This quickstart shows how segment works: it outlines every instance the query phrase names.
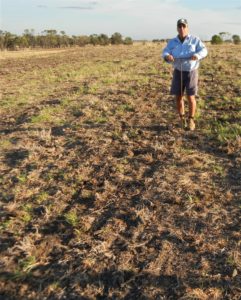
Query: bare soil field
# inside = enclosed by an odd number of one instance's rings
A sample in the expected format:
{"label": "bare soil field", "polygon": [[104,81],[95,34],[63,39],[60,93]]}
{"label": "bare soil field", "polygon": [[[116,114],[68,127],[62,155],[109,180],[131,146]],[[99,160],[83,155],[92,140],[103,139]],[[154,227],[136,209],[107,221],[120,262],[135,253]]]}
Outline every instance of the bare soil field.
{"label": "bare soil field", "polygon": [[197,130],[190,132],[179,129],[173,99],[169,94],[172,67],[160,59],[163,44],[139,44],[132,46],[116,46],[75,48],[69,50],[24,53],[8,53],[0,58],[0,300],[42,299],[139,299],[198,299],[202,300],[241,299],[240,215],[241,183],[241,46],[208,46],[209,56],[201,62],[197,120]]}

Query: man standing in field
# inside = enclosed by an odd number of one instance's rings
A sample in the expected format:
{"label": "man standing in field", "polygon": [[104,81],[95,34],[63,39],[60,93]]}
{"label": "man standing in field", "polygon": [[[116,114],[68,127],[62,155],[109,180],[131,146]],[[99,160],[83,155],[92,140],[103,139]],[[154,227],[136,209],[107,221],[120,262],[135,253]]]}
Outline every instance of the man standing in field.
{"label": "man standing in field", "polygon": [[193,131],[195,128],[195,124],[194,120],[196,109],[196,102],[195,95],[197,94],[198,84],[198,69],[200,60],[207,56],[207,50],[205,46],[200,39],[196,37],[189,34],[188,23],[186,19],[179,19],[177,22],[177,26],[178,36],[170,40],[166,46],[163,51],[162,56],[168,63],[172,63],[174,67],[173,77],[171,87],[171,94],[176,96],[177,111],[178,111],[180,118],[181,128],[185,128],[186,124],[183,95],[185,90],[187,95],[189,106],[188,129]]}

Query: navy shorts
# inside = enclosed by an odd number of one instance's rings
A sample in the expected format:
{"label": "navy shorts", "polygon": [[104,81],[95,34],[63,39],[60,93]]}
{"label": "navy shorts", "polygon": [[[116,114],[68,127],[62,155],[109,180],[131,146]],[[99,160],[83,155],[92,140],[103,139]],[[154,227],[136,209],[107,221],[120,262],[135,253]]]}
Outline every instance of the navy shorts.
{"label": "navy shorts", "polygon": [[198,71],[197,69],[190,71],[182,71],[182,72],[176,69],[175,69],[173,73],[173,76],[170,94],[178,96],[183,95],[185,90],[186,90],[186,94],[190,96],[195,95],[197,95],[198,87]]}

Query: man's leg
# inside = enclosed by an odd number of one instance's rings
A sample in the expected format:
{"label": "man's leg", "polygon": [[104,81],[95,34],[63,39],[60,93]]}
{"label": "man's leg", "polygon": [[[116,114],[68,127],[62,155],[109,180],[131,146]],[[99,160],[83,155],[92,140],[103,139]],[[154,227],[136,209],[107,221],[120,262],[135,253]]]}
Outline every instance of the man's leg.
{"label": "man's leg", "polygon": [[197,69],[189,72],[189,79],[186,86],[187,96],[189,108],[189,119],[188,126],[190,130],[194,130],[195,128],[195,124],[194,119],[196,111],[196,102],[195,95],[197,94],[198,86],[198,71]]}
{"label": "man's leg", "polygon": [[177,95],[176,98],[176,103],[177,111],[179,115],[180,119],[180,125],[182,129],[184,129],[186,125],[185,118],[185,117],[184,100],[182,95]]}
{"label": "man's leg", "polygon": [[189,117],[190,117],[194,118],[196,110],[196,102],[195,95],[188,95],[187,98],[188,98],[189,110]]}
{"label": "man's leg", "polygon": [[194,130],[195,128],[195,124],[194,120],[196,109],[196,102],[195,95],[188,95],[187,98],[188,98],[189,110],[189,128],[190,130]]}
{"label": "man's leg", "polygon": [[184,103],[183,96],[176,96],[176,102],[177,110],[180,116],[183,116],[185,112],[184,109]]}

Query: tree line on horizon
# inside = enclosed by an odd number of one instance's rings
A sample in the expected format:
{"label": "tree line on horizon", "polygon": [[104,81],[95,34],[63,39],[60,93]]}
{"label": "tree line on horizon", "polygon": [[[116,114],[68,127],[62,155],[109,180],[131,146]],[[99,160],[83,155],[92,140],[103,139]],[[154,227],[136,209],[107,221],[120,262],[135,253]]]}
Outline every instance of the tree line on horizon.
{"label": "tree line on horizon", "polygon": [[[78,36],[74,35],[70,36],[65,33],[65,31],[60,31],[59,33],[55,30],[51,29],[45,30],[40,34],[36,35],[33,29],[26,29],[22,35],[17,35],[9,32],[0,30],[0,50],[15,50],[29,48],[33,49],[36,48],[60,48],[78,46],[82,47],[89,44],[94,46],[99,45],[110,45],[108,44],[117,45],[121,44],[128,45],[132,45],[133,41],[131,37],[123,37],[120,33],[116,32],[111,35],[111,37],[105,34],[80,35]],[[237,45],[241,43],[240,36],[236,34],[232,35],[227,32],[221,32],[212,36],[211,41],[212,44],[232,43]],[[152,42],[157,43],[168,42],[168,39],[153,39]]]}
{"label": "tree line on horizon", "polygon": [[[237,44],[235,45],[241,44],[241,40],[240,36],[236,34],[232,35],[231,33],[225,32],[221,32],[218,34],[213,35],[210,41],[204,41],[207,42],[211,42],[211,44],[215,44],[230,43]],[[168,39],[153,39],[152,42],[156,43],[160,43],[167,42],[170,40]]]}
{"label": "tree line on horizon", "polygon": [[134,44],[131,37],[123,37],[120,33],[116,32],[111,35],[111,37],[105,34],[93,34],[88,36],[86,35],[82,35],[78,36],[74,35],[70,36],[65,33],[65,31],[60,31],[59,33],[55,30],[51,29],[45,30],[40,34],[36,35],[33,29],[26,29],[22,35],[18,35],[5,31],[0,30],[0,50],[15,50],[29,48],[60,48],[77,46],[94,45],[110,45],[108,44],[117,45],[121,44],[128,45]]}
{"label": "tree line on horizon", "polygon": [[236,34],[232,35],[228,32],[221,32],[218,34],[216,34],[212,36],[211,41],[212,44],[217,44],[228,43],[232,43],[237,45],[241,43],[241,41],[240,36]]}

